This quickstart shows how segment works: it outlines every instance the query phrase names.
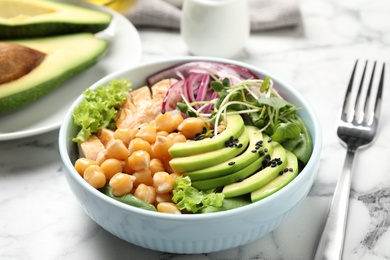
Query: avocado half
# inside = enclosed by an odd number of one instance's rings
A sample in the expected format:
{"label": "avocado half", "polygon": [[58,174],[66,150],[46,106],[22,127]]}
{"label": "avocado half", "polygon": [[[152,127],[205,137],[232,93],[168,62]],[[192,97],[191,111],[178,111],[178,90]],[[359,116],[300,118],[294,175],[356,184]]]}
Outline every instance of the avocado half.
{"label": "avocado half", "polygon": [[95,33],[103,30],[108,27],[112,19],[112,15],[103,11],[91,9],[71,4],[47,0],[0,0],[0,39],[11,39],[33,37],[39,37],[75,33],[86,32]]}
{"label": "avocado half", "polygon": [[61,36],[7,41],[7,43],[19,44],[46,54],[40,64],[25,75],[14,80],[0,84],[0,114],[11,111],[35,101],[59,86],[68,79],[80,73],[95,64],[104,53],[108,45],[107,41],[96,37],[90,33],[80,33]]}

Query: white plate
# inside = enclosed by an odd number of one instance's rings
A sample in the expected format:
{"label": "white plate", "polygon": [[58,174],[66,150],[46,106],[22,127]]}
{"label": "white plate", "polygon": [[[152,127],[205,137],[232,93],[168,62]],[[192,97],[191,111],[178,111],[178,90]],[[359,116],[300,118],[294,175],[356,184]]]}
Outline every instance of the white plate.
{"label": "white plate", "polygon": [[135,65],[140,62],[142,52],[140,36],[131,22],[126,18],[116,12],[104,9],[113,14],[113,18],[109,27],[105,30],[96,34],[97,37],[106,39],[109,43],[107,51],[100,61],[92,67],[78,75],[72,78],[52,92],[30,105],[21,109],[5,115],[0,115],[0,141],[16,139],[36,135],[59,128],[67,110],[73,102],[84,90],[103,77],[122,68]]}

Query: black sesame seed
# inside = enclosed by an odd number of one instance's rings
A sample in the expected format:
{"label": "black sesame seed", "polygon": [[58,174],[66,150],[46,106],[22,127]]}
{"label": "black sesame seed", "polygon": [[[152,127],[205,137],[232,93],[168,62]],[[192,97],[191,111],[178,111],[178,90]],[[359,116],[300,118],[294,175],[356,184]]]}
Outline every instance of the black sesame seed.
{"label": "black sesame seed", "polygon": [[258,151],[254,149],[250,151],[253,153],[256,153]]}
{"label": "black sesame seed", "polygon": [[293,168],[291,168],[287,169],[291,172],[293,172]]}
{"label": "black sesame seed", "polygon": [[266,147],[264,150],[265,153],[269,151],[268,150]]}
{"label": "black sesame seed", "polygon": [[259,154],[260,156],[264,156],[265,154],[266,153],[262,150],[259,150]]}
{"label": "black sesame seed", "polygon": [[269,138],[267,142],[269,143],[272,142],[272,138]]}
{"label": "black sesame seed", "polygon": [[277,164],[280,165],[283,163],[280,159],[278,162],[277,160]]}
{"label": "black sesame seed", "polygon": [[287,172],[290,170],[287,168],[286,168],[282,171]]}
{"label": "black sesame seed", "polygon": [[239,148],[240,148],[244,145],[241,143],[240,143],[236,146]]}
{"label": "black sesame seed", "polygon": [[229,165],[234,165],[235,163],[236,162],[232,161],[227,164]]}
{"label": "black sesame seed", "polygon": [[279,175],[283,175],[284,173],[284,171],[281,171],[280,170]]}

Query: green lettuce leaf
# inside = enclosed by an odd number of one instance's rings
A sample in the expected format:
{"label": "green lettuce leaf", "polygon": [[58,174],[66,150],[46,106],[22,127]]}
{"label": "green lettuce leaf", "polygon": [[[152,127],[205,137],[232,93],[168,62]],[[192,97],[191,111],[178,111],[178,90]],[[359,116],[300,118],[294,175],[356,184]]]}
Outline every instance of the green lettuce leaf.
{"label": "green lettuce leaf", "polygon": [[91,134],[92,134],[103,128],[108,128],[112,129],[115,128],[115,124],[114,119],[116,115],[118,106],[122,105],[128,96],[132,84],[127,80],[113,80],[107,85],[102,85],[95,89],[88,89],[83,92],[84,98],[72,112],[73,121],[75,125],[80,126],[80,130],[76,137],[72,139],[75,142],[81,142],[87,140]]}
{"label": "green lettuce leaf", "polygon": [[191,179],[187,176],[177,178],[175,182],[175,186],[173,190],[173,195],[172,200],[180,210],[186,210],[193,213],[197,213],[200,212],[208,206],[221,207],[225,196],[221,193],[216,193],[214,189],[208,190],[199,190],[191,186]]}

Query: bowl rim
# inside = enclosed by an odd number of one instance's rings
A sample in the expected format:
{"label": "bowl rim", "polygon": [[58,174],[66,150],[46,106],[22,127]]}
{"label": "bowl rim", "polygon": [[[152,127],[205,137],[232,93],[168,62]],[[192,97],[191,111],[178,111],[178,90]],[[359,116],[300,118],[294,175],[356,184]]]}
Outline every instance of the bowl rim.
{"label": "bowl rim", "polygon": [[[293,96],[299,100],[309,117],[312,121],[313,133],[311,133],[313,141],[313,149],[311,157],[303,170],[287,185],[277,192],[259,201],[237,208],[225,211],[202,214],[166,214],[142,209],[122,203],[110,198],[91,186],[85,181],[80,176],[75,169],[67,152],[67,143],[72,142],[71,138],[67,137],[67,131],[72,121],[72,112],[75,107],[83,98],[82,94],[75,100],[69,108],[64,118],[59,131],[59,150],[61,159],[64,167],[66,168],[65,173],[71,177],[91,194],[97,197],[107,203],[112,204],[124,211],[142,216],[174,221],[179,220],[184,221],[195,220],[199,221],[204,220],[219,220],[222,218],[229,218],[234,217],[238,214],[244,214],[262,206],[270,203],[280,197],[289,190],[296,188],[302,178],[310,174],[309,169],[315,170],[317,164],[320,159],[322,146],[322,132],[317,114],[312,107],[300,92],[291,85],[269,72],[257,66],[242,62],[229,59],[221,58],[198,56],[181,56],[183,57],[165,58],[141,63],[134,66],[126,67],[116,72],[106,75],[88,88],[93,89],[101,85],[106,84],[110,80],[130,71],[156,65],[171,63],[175,65],[187,62],[196,61],[218,62],[238,65],[246,68],[257,74],[261,74],[270,76],[272,80],[285,89]],[[311,174],[317,175],[317,172]]]}

